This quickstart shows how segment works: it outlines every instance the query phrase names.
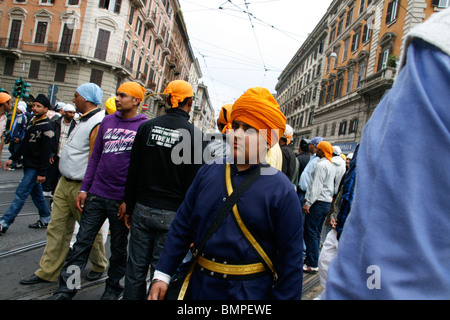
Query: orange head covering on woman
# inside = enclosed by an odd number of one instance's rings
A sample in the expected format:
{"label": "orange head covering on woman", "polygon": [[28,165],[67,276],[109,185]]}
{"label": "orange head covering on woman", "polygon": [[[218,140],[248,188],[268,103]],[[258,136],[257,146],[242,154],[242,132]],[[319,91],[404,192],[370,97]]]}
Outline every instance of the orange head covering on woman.
{"label": "orange head covering on woman", "polygon": [[323,151],[325,155],[326,158],[331,162],[332,162],[333,150],[333,146],[327,141],[320,141],[322,142],[318,143],[317,148]]}
{"label": "orange head covering on woman", "polygon": [[233,106],[231,116],[230,122],[237,121],[241,121],[260,131],[263,135],[267,142],[271,147],[275,145],[283,134],[286,126],[286,118],[281,111],[279,106],[272,94],[267,89],[260,87],[255,87],[247,90],[241,97],[237,99]]}
{"label": "orange head covering on woman", "polygon": [[170,82],[164,91],[164,94],[169,94],[170,96],[170,100],[172,107],[172,108],[176,108],[180,102],[184,101],[186,98],[194,96],[192,86],[187,82],[183,80],[175,80],[171,82]]}
{"label": "orange head covering on woman", "polygon": [[133,97],[138,98],[142,101],[144,98],[145,92],[145,88],[136,82],[124,82],[117,90],[117,92],[123,92]]}
{"label": "orange head covering on woman", "polygon": [[231,129],[231,120],[230,122],[232,109],[233,104],[225,104],[221,109],[219,114],[218,123],[225,125],[225,126],[222,131],[222,133],[225,133],[227,129]]}

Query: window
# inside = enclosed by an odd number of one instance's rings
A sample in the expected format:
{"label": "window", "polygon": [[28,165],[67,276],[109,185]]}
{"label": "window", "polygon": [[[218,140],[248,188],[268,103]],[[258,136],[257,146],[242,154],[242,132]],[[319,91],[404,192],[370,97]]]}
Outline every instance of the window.
{"label": "window", "polygon": [[127,49],[128,45],[128,41],[125,40],[124,42],[122,54],[121,63],[122,67],[125,64],[126,58]]}
{"label": "window", "polygon": [[140,35],[142,26],[142,21],[138,16],[137,21],[135,31],[138,36]]}
{"label": "window", "polygon": [[358,31],[353,35],[351,51],[354,52],[356,52],[358,49],[359,45],[359,41],[360,31]]}
{"label": "window", "polygon": [[347,126],[347,121],[345,120],[341,122],[339,126],[339,130],[338,135],[344,135],[346,134]]}
{"label": "window", "polygon": [[450,2],[450,0],[433,0],[432,2],[432,6],[434,6],[440,8],[447,8],[449,6]]}
{"label": "window", "polygon": [[326,103],[328,103],[332,101],[333,92],[334,88],[334,81],[331,81],[328,86],[327,90]]}
{"label": "window", "polygon": [[5,58],[4,73],[4,75],[8,75],[12,76],[13,74],[15,62],[16,59],[14,58]]}
{"label": "window", "polygon": [[367,43],[370,39],[371,35],[371,28],[369,23],[368,23],[364,26],[363,30],[362,41],[363,44]]}
{"label": "window", "polygon": [[48,5],[53,4],[54,4],[54,0],[40,0],[40,4],[50,4]]}
{"label": "window", "polygon": [[360,14],[364,11],[365,1],[366,0],[359,0],[361,1],[360,4],[359,14]]}
{"label": "window", "polygon": [[390,49],[386,49],[381,51],[379,56],[378,65],[377,71],[378,71],[382,70],[386,68],[389,57],[390,51]]}
{"label": "window", "polygon": [[103,72],[102,70],[94,69],[91,70],[90,82],[94,83],[101,87],[102,82]]}
{"label": "window", "polygon": [[128,22],[131,27],[133,21],[135,9],[134,6],[131,6],[129,16]]}
{"label": "window", "polygon": [[95,51],[94,58],[105,61],[108,49],[109,42],[110,36],[110,31],[99,29],[98,37]]}
{"label": "window", "polygon": [[349,9],[347,13],[346,23],[345,26],[346,28],[352,23],[353,15],[354,8],[353,7]]}
{"label": "window", "polygon": [[359,88],[361,84],[361,81],[365,78],[366,64],[365,62],[360,62],[359,65],[358,73],[357,84],[357,88]]}
{"label": "window", "polygon": [[39,21],[37,24],[36,33],[34,42],[44,44],[46,36],[48,23],[47,22]]}
{"label": "window", "polygon": [[399,0],[393,0],[391,1],[390,1],[387,8],[386,23],[387,24],[391,23],[395,21],[397,17]]}
{"label": "window", "polygon": [[59,52],[62,53],[69,53],[70,51],[72,39],[73,32],[74,28],[74,24],[69,23],[65,23],[64,26],[63,32],[60,45],[60,49]]}
{"label": "window", "polygon": [[334,98],[336,99],[341,97],[342,90],[343,78],[344,77],[340,76],[339,77],[336,82],[336,85]]}
{"label": "window", "polygon": [[54,79],[55,82],[64,82],[65,80],[66,71],[67,67],[67,64],[63,63],[57,63],[56,68]]}
{"label": "window", "polygon": [[75,6],[79,5],[79,0],[68,0],[67,3],[67,5],[71,6]]}
{"label": "window", "polygon": [[353,75],[354,71],[353,70],[349,70],[348,72],[348,76],[346,89],[346,93],[348,93],[352,91],[353,87]]}
{"label": "window", "polygon": [[349,43],[349,39],[351,38],[347,38],[346,40],[345,38],[344,47],[342,59],[342,61],[345,61],[347,58],[348,49]]}
{"label": "window", "polygon": [[349,130],[348,134],[349,132],[349,134],[354,133],[356,133],[358,128],[358,120],[359,119],[355,118],[350,121]]}
{"label": "window", "polygon": [[[112,11],[116,13],[120,13],[121,4],[122,0],[100,0],[99,3],[99,8],[107,9],[108,11]],[[131,15],[131,12],[130,13]]]}
{"label": "window", "polygon": [[32,79],[38,79],[38,77],[40,66],[40,61],[38,60],[31,60],[30,66],[29,73],[28,77]]}
{"label": "window", "polygon": [[17,20],[13,19],[11,23],[10,35],[9,36],[8,48],[18,48],[19,44],[20,33],[21,31],[22,20]]}
{"label": "window", "polygon": [[331,129],[330,136],[334,136],[335,135],[336,127],[336,122],[333,122],[332,127],[331,125]]}

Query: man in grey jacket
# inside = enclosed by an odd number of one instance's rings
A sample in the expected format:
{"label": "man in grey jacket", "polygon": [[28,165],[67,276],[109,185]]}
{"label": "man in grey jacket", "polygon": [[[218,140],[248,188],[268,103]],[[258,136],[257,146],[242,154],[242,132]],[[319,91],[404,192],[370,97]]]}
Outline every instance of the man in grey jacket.
{"label": "man in grey jacket", "polygon": [[[57,185],[53,199],[52,219],[47,228],[47,243],[40,261],[40,268],[30,277],[21,280],[21,284],[32,284],[43,282],[56,281],[64,264],[69,248],[70,240],[73,233],[75,221],[81,221],[81,214],[76,208],[75,204],[95,141],[99,126],[104,117],[104,113],[98,106],[101,102],[103,93],[99,86],[92,83],[85,83],[77,88],[73,101],[82,116],[77,119],[77,124],[70,135],[60,157],[59,168],[62,176]],[[97,280],[107,268],[108,262],[106,258],[101,230],[97,236],[90,255],[90,259],[93,265],[92,270],[88,275],[87,280]]]}

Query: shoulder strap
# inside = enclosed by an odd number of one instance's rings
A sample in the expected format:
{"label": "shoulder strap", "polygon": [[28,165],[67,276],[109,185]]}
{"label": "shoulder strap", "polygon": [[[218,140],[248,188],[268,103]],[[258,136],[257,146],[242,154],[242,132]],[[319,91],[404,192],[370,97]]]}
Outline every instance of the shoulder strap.
{"label": "shoulder strap", "polygon": [[[256,179],[260,176],[261,171],[261,167],[259,167],[252,171],[239,185],[231,194],[229,192],[227,198],[219,211],[216,215],[213,221],[207,230],[203,239],[201,243],[195,248],[194,252],[201,252],[203,249],[207,241],[215,232],[221,224],[225,218],[235,205],[239,199]],[[230,164],[225,164],[225,179],[230,176]]]}
{"label": "shoulder strap", "polygon": [[[234,205],[232,210],[237,223],[249,244],[251,245],[259,256],[265,266],[271,271],[273,275],[275,280],[277,279],[277,275],[272,262],[269,257],[264,250],[251,233],[246,226],[240,215],[238,210],[237,205]],[[232,193],[233,191],[231,180],[231,176],[228,174],[226,177],[226,185],[228,194]]]}

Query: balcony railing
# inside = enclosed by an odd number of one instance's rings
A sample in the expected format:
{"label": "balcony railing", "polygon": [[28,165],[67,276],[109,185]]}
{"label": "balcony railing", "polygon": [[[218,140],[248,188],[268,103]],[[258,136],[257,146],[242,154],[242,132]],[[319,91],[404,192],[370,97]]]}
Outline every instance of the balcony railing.
{"label": "balcony railing", "polygon": [[1,49],[18,50],[22,50],[24,42],[22,40],[6,38],[0,38],[0,47]]}

